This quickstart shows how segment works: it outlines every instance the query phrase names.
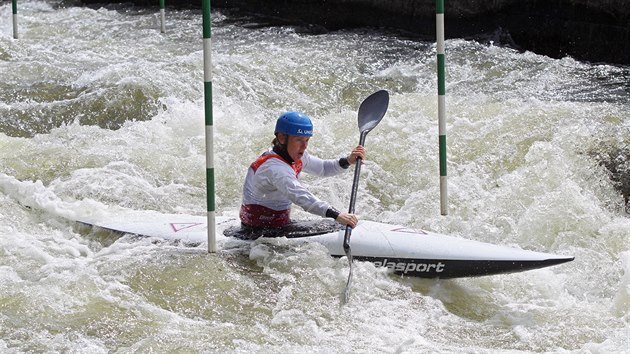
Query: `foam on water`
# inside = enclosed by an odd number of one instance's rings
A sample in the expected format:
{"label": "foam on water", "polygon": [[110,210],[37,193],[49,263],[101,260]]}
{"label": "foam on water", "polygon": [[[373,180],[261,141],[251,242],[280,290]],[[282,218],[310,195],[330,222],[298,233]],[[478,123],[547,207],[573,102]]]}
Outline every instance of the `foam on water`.
{"label": "foam on water", "polygon": [[[627,68],[589,65],[567,58],[558,60],[464,40],[447,41],[447,89],[450,216],[439,216],[435,45],[367,31],[308,36],[289,28],[244,28],[216,13],[213,19],[215,157],[219,234],[236,219],[243,177],[250,162],[270,143],[274,118],[283,110],[300,109],[313,116],[317,134],[308,149],[322,157],[340,157],[357,144],[356,111],[361,100],[376,89],[389,89],[392,98],[387,116],[366,140],[369,159],[363,168],[356,209],[363,218],[400,224],[500,244],[576,256],[576,261],[556,267],[509,275],[445,281],[399,278],[366,263],[356,263],[350,303],[340,308],[339,300],[347,279],[347,259],[331,259],[323,246],[280,239],[245,242],[219,237],[219,254],[208,255],[204,244],[194,246],[82,228],[66,221],[63,217],[91,216],[122,218],[126,209],[204,215],[206,201],[200,15],[192,11],[169,11],[167,34],[159,35],[157,15],[120,9],[56,8],[45,2],[21,2],[21,40],[12,41],[8,22],[0,22],[0,67],[2,71],[0,118],[5,124],[0,144],[0,351],[123,352],[135,351],[256,352],[611,352],[629,351],[628,336],[630,220],[606,169],[592,156],[630,144]],[[351,175],[338,178],[304,178],[312,192],[343,210],[348,205]],[[10,18],[10,5],[0,6],[0,16]],[[292,211],[296,218],[312,217],[300,210]]]}

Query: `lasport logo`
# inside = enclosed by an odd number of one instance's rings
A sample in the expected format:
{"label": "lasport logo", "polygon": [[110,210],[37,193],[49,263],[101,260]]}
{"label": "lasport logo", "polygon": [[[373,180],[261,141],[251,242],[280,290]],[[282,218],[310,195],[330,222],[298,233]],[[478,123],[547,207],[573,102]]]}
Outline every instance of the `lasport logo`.
{"label": "lasport logo", "polygon": [[424,272],[428,273],[432,271],[439,273],[443,272],[445,266],[442,262],[432,263],[424,263],[402,262],[398,262],[388,261],[388,259],[384,259],[383,261],[374,261],[375,266],[380,267],[387,267],[395,271],[404,273],[413,272]]}

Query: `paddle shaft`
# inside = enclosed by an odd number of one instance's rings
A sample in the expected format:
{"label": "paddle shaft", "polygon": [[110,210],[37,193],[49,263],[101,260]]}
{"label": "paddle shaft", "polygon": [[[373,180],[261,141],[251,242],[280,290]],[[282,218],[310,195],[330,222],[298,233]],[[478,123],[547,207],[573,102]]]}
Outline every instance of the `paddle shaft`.
{"label": "paddle shaft", "polygon": [[[361,167],[362,163],[362,159],[358,156],[356,160],[355,169],[353,183],[351,193],[349,209],[349,213],[354,213],[355,209],[356,198],[358,187]],[[346,255],[350,258],[349,254],[350,250],[349,240],[352,232],[352,227],[346,226],[344,237],[343,246]],[[360,137],[359,145],[364,146],[365,139],[369,131],[361,132]]]}

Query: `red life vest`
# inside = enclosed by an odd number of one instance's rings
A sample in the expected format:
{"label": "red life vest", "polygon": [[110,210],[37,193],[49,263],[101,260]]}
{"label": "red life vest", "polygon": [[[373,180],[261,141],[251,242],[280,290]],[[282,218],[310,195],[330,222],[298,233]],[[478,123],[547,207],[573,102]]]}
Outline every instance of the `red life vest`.
{"label": "red life vest", "polygon": [[[288,162],[275,153],[265,153],[260,156],[251,164],[251,168],[256,172],[257,170],[263,163],[272,158],[276,158],[288,164]],[[296,174],[296,178],[297,178],[302,169],[302,160],[297,160],[299,161],[295,161],[293,165],[291,165],[292,169],[294,170]]]}
{"label": "red life vest", "polygon": [[[241,205],[241,206],[239,215],[242,223],[250,227],[269,228],[278,228],[290,223],[290,209],[277,211],[261,205],[253,204]],[[275,153],[264,153],[251,164],[251,167],[255,173],[260,166],[271,158],[276,158],[288,164],[288,162]],[[295,173],[297,178],[302,169],[302,161],[298,160],[291,166]]]}

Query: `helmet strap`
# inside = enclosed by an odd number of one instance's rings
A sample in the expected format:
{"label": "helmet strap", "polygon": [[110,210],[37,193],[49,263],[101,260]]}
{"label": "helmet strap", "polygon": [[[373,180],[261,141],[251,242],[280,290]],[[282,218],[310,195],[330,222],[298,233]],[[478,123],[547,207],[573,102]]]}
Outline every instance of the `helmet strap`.
{"label": "helmet strap", "polygon": [[289,136],[285,134],[282,134],[286,137],[284,143],[279,140],[281,140],[278,136],[278,134],[276,134],[276,138],[277,143],[274,145],[272,150],[285,160],[287,162],[292,165],[294,161],[290,156],[287,149]]}

